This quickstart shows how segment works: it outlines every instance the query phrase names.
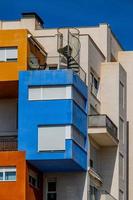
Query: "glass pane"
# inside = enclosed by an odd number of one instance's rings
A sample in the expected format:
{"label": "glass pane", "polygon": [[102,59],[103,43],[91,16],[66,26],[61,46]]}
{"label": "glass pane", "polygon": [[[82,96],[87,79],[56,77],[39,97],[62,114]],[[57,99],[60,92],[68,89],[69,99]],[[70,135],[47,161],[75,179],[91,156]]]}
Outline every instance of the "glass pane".
{"label": "glass pane", "polygon": [[48,182],[48,192],[51,192],[56,191],[56,182]]}
{"label": "glass pane", "polygon": [[48,193],[47,196],[47,200],[56,200],[56,193]]}
{"label": "glass pane", "polygon": [[3,180],[3,172],[0,172],[0,181]]}
{"label": "glass pane", "polygon": [[98,80],[97,82],[96,78],[94,78],[94,86],[97,90],[98,88]]}
{"label": "glass pane", "polygon": [[5,172],[5,180],[16,180],[16,172]]}

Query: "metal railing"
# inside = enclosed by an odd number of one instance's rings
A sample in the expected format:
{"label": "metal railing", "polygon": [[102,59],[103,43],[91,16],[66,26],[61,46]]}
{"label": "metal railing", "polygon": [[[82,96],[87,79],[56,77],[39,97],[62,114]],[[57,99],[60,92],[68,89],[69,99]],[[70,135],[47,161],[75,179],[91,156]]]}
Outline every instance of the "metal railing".
{"label": "metal railing", "polygon": [[95,127],[106,127],[108,131],[113,137],[117,138],[117,128],[116,126],[112,121],[107,115],[89,115],[89,123],[88,123],[90,128]]}
{"label": "metal railing", "polygon": [[89,200],[101,200],[99,199],[108,200],[118,200],[116,198],[106,191],[104,190],[97,189],[96,187],[92,186],[91,187],[91,191],[88,191]]}
{"label": "metal railing", "polygon": [[106,191],[102,190],[101,193],[104,197],[105,200],[118,200],[116,198],[111,195],[111,194]]}
{"label": "metal railing", "polygon": [[17,151],[18,146],[18,142],[17,137],[5,136],[7,137],[2,136],[4,137],[0,137],[0,151]]}
{"label": "metal railing", "polygon": [[[69,69],[69,66],[67,66],[67,61],[65,64],[64,56],[60,55],[55,55],[57,56],[48,56],[47,59],[47,67],[45,68],[49,69],[50,66],[52,68],[53,65],[53,70],[56,65],[57,67],[57,69]],[[78,66],[78,71],[76,73],[79,75],[80,79],[86,83],[86,73],[79,64],[77,64]]]}

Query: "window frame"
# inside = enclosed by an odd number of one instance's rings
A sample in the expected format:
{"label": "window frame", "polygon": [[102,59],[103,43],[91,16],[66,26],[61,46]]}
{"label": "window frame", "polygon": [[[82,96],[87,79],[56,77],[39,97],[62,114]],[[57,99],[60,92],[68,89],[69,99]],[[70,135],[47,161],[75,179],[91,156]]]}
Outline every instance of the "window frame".
{"label": "window frame", "polygon": [[[0,50],[3,50],[4,55],[4,59],[2,60],[0,60],[0,62],[17,62],[18,60],[18,47],[16,46],[11,46],[9,47],[0,47]],[[10,49],[16,50],[16,52],[17,56],[13,58],[12,56],[12,58],[8,58],[7,55],[7,51]]]}
{"label": "window frame", "polygon": [[[55,196],[55,200],[57,200],[57,182],[56,178],[48,178],[47,181],[47,190],[46,199],[49,200],[48,198],[48,194],[55,194],[56,198]],[[49,183],[52,182],[56,184],[56,186],[54,187],[56,187],[55,191],[49,191],[48,184]]]}
{"label": "window frame", "polygon": [[[0,167],[0,173],[4,174],[3,175],[3,180],[0,180],[0,182],[13,182],[17,181],[17,176],[16,167],[10,167],[6,166],[8,167]],[[6,173],[8,173],[9,172],[15,172],[15,179],[13,180],[6,179]]]}
{"label": "window frame", "polygon": [[[39,174],[38,173],[33,171],[33,170],[30,169],[28,176],[29,179],[28,178],[29,184],[29,185],[37,189],[40,189],[40,181]],[[33,182],[29,180],[33,180],[35,181],[35,185],[32,183]]]}
{"label": "window frame", "polygon": [[91,71],[90,74],[90,90],[93,95],[97,97],[97,95],[99,87],[100,81],[99,77],[95,75],[96,74]]}

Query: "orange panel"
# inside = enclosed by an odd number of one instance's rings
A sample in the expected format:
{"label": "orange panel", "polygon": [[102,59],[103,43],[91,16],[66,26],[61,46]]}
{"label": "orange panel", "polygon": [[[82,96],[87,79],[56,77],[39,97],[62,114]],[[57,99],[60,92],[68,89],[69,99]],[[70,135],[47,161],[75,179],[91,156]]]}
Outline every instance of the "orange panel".
{"label": "orange panel", "polygon": [[16,168],[17,176],[16,181],[9,181],[5,182],[0,181],[0,199],[3,200],[26,200],[25,198],[26,194],[25,189],[26,191],[26,168],[25,153],[23,152],[13,152],[9,151],[11,152],[0,152],[0,167],[8,166],[8,167],[12,166],[16,166]]}
{"label": "orange panel", "polygon": [[28,31],[24,29],[23,30],[19,29],[21,30],[17,29],[19,30],[0,30],[0,47],[18,47],[18,60],[15,62],[0,62],[0,81],[11,81],[18,80],[18,72],[22,70],[26,70],[27,68],[28,47],[28,41],[27,37]]}

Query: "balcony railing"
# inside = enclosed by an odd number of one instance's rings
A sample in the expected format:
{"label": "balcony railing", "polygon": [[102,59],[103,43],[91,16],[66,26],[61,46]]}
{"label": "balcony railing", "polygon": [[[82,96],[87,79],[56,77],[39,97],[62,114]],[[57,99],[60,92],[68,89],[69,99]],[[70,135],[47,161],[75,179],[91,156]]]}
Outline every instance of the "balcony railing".
{"label": "balcony railing", "polygon": [[101,193],[103,198],[104,195],[104,198],[102,199],[109,200],[118,200],[106,191],[103,191],[102,189]]}
{"label": "balcony railing", "polygon": [[90,198],[88,199],[93,200],[100,200],[98,199],[107,200],[118,200],[116,198],[106,191],[104,190],[97,189],[96,187],[92,186],[91,187],[91,191],[88,192],[88,194]]}
{"label": "balcony railing", "polygon": [[[52,65],[54,70],[57,65],[57,69],[70,69],[69,65],[68,67],[67,64],[66,59],[62,56],[60,55],[56,55],[58,56],[48,56],[47,59],[47,69],[50,67],[52,70]],[[75,70],[77,67],[76,73],[79,75],[80,79],[86,83],[86,73],[78,63],[76,64],[75,65]]]}
{"label": "balcony railing", "polygon": [[0,137],[0,151],[17,151],[18,144],[17,137],[10,137],[6,136],[8,137]]}
{"label": "balcony railing", "polygon": [[98,127],[102,128],[106,127],[108,132],[114,137],[117,138],[117,128],[116,126],[107,115],[89,115],[89,128],[100,128]]}

